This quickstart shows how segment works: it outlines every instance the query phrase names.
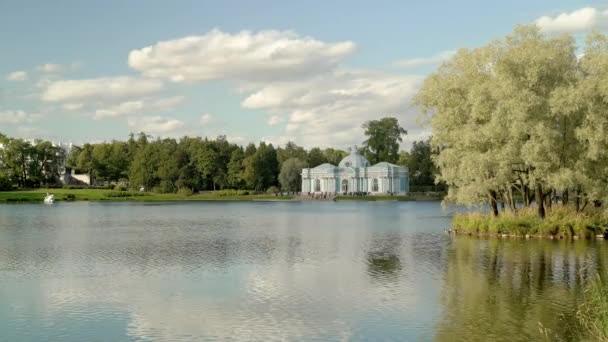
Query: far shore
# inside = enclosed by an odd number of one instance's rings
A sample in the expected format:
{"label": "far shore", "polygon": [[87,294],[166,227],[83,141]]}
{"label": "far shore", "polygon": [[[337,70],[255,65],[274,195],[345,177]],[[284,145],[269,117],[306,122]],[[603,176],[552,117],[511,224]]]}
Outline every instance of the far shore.
{"label": "far shore", "polygon": [[[177,201],[324,201],[306,196],[279,194],[225,194],[221,192],[208,192],[197,194],[165,194],[149,192],[125,191],[98,189],[69,189],[61,188],[43,189],[16,190],[0,192],[0,204],[21,203],[42,203],[47,193],[54,194],[57,202],[88,201],[121,201],[144,202]],[[325,199],[325,201],[428,201],[437,201],[442,199],[442,195],[436,194],[413,193],[405,196],[338,196]]]}

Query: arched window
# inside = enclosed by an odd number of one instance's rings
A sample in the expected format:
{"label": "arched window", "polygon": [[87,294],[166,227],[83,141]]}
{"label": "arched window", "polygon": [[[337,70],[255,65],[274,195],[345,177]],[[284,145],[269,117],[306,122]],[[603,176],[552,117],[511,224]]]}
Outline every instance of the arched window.
{"label": "arched window", "polygon": [[372,192],[378,192],[379,190],[379,184],[378,179],[373,179],[372,190]]}
{"label": "arched window", "polygon": [[321,183],[320,179],[316,179],[315,182],[315,192],[320,192],[321,190]]}
{"label": "arched window", "polygon": [[348,180],[344,179],[343,181],[342,179],[342,191],[343,193],[347,193],[349,191],[348,188]]}

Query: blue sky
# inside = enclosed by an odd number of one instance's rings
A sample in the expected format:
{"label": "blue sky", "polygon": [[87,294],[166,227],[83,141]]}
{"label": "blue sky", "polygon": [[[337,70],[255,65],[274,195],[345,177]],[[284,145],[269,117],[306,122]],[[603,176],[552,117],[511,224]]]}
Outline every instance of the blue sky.
{"label": "blue sky", "polygon": [[199,135],[213,137],[223,133],[238,144],[263,140],[281,144],[291,140],[301,145],[344,148],[362,140],[361,125],[364,121],[390,115],[398,117],[409,132],[405,145],[428,134],[428,129],[419,125],[417,111],[409,103],[422,79],[458,48],[476,47],[509,33],[514,25],[536,22],[548,33],[571,32],[581,37],[591,29],[603,30],[608,22],[608,1],[517,1],[490,3],[486,1],[421,2],[407,1],[311,1],[301,2],[267,1],[4,1],[0,3],[0,41],[4,42],[0,62],[0,132],[13,136],[77,142],[126,139],[129,133],[143,130],[155,136]]}

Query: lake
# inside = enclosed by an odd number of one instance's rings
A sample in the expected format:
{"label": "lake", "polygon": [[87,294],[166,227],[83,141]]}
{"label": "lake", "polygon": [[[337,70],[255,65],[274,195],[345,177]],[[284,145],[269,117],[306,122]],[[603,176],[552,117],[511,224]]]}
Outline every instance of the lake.
{"label": "lake", "polygon": [[580,241],[490,240],[444,234],[455,208],[442,208],[438,202],[373,202],[107,203],[82,202],[47,205],[0,205],[0,341],[218,341],[271,341],[275,340],[316,341],[372,340],[393,341],[518,341],[539,340],[543,329],[551,339],[580,340],[575,312],[583,297],[582,278],[607,273],[608,243]]}

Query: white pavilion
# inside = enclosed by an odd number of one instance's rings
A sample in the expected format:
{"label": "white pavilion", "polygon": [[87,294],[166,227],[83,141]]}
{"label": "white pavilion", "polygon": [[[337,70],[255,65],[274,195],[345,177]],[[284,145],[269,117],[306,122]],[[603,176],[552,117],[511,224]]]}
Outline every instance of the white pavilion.
{"label": "white pavilion", "polygon": [[381,162],[375,165],[371,166],[367,159],[359,153],[355,145],[351,150],[350,154],[341,161],[338,166],[326,163],[313,168],[306,168],[302,170],[302,193],[315,193],[344,194],[363,193],[375,195],[380,194],[407,194],[409,191],[409,172],[407,168],[396,165],[386,162]]}

